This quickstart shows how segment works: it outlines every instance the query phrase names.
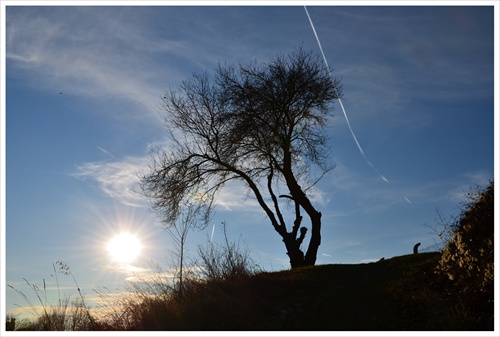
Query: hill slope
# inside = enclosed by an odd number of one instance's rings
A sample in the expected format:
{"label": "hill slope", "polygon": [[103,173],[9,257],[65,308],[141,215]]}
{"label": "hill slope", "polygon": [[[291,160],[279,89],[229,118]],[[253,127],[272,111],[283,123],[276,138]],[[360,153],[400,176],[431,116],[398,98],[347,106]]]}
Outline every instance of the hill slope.
{"label": "hill slope", "polygon": [[135,329],[140,330],[316,330],[320,331],[425,330],[493,330],[493,321],[467,317],[458,309],[452,298],[445,296],[444,288],[433,272],[441,253],[424,253],[416,255],[400,256],[374,263],[345,265],[341,264],[317,266],[271,273],[265,272],[237,280],[205,283],[192,286],[186,294],[183,302],[177,305],[157,302],[157,307],[151,307]]}

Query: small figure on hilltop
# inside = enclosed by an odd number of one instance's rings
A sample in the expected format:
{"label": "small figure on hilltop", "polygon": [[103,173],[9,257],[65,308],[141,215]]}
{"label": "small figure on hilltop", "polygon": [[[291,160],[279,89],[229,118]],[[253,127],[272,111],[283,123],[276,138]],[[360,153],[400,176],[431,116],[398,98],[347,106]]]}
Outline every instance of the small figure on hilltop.
{"label": "small figure on hilltop", "polygon": [[420,242],[416,244],[415,244],[413,248],[413,254],[416,254],[414,255],[418,254],[418,248],[421,244]]}

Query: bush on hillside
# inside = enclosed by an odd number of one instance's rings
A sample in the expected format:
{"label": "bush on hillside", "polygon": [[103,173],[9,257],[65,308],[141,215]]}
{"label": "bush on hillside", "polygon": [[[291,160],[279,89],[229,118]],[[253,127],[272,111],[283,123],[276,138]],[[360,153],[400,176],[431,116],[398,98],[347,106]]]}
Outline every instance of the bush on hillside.
{"label": "bush on hillside", "polygon": [[224,221],[221,226],[224,240],[222,244],[219,244],[209,241],[203,246],[198,246],[198,252],[201,275],[205,281],[214,281],[233,280],[252,275],[260,271],[259,267],[253,260],[250,255],[250,251],[246,248],[240,246],[240,241],[234,243],[228,239],[226,224]]}
{"label": "bush on hillside", "polygon": [[479,188],[468,194],[468,198],[458,219],[452,226],[452,237],[445,245],[438,268],[439,273],[446,276],[453,284],[453,290],[467,306],[481,306],[485,310],[484,305],[490,306],[493,302],[494,274],[494,185],[492,180],[484,189]]}

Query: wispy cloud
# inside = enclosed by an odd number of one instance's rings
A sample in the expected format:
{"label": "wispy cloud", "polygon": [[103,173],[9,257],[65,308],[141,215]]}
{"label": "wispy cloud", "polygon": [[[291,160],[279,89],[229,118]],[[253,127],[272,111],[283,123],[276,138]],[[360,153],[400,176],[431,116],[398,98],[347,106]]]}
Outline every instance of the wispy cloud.
{"label": "wispy cloud", "polygon": [[[126,205],[137,207],[146,207],[148,201],[140,192],[140,177],[147,172],[151,157],[147,156],[137,157],[131,156],[109,162],[109,161],[88,162],[78,166],[75,172],[69,174],[76,178],[94,181],[102,192],[109,197]],[[239,210],[262,212],[258,203],[253,195],[248,189],[243,182],[239,181],[227,183],[218,193],[214,203],[220,207],[220,210],[228,212]],[[99,148],[105,154],[117,159],[105,149]],[[316,192],[316,199],[321,198],[320,192]]]}
{"label": "wispy cloud", "polygon": [[226,183],[224,187],[218,192],[216,203],[224,210],[230,212],[244,209],[248,211],[253,210],[260,208],[260,207],[257,201],[250,190],[246,187],[244,181],[234,181]]}
{"label": "wispy cloud", "polygon": [[[146,17],[160,15],[158,10],[150,8],[114,7],[97,8],[93,7],[14,7],[8,8],[6,52],[7,67],[19,70],[32,85],[42,89],[77,95],[90,99],[106,99],[138,104],[144,111],[140,118],[150,118],[155,122],[159,121],[157,106],[163,91],[185,79],[187,74],[215,67],[219,61],[242,56],[242,60],[251,59],[244,48],[238,52],[219,35],[221,27],[214,31],[215,22],[208,23],[198,20],[204,13],[195,7],[187,11],[177,7],[178,15],[171,15],[172,9],[160,8],[170,18],[163,23],[164,27],[152,27]],[[180,27],[189,27],[189,29],[177,31]],[[158,34],[157,29],[163,30],[163,34]]]}
{"label": "wispy cloud", "polygon": [[139,183],[140,175],[147,166],[149,157],[127,157],[121,161],[107,162],[95,162],[85,163],[77,167],[77,171],[71,175],[78,178],[95,180],[98,184],[99,188],[108,196],[127,205],[137,207],[144,207],[146,204],[146,199],[139,192]]}
{"label": "wispy cloud", "polygon": [[[75,7],[71,10],[31,8],[12,7],[9,11],[7,18],[7,34],[8,38],[6,46],[8,67],[14,67],[25,73],[31,84],[45,90],[52,90],[93,99],[107,99],[138,104],[143,110],[142,119],[149,118],[154,122],[160,121],[156,107],[160,99],[161,94],[167,87],[167,82],[180,77],[181,71],[176,69],[175,65],[167,63],[160,68],[150,66],[158,63],[153,58],[164,52],[189,54],[188,48],[177,43],[151,37],[142,25],[130,25],[119,9],[95,10],[84,7]],[[104,109],[98,113],[107,113]]]}
{"label": "wispy cloud", "polygon": [[154,271],[150,268],[146,268],[126,263],[110,263],[104,267],[107,271],[111,271],[124,275],[126,281],[130,279],[132,280],[139,279],[145,277],[146,279],[150,279],[151,275],[162,274]]}

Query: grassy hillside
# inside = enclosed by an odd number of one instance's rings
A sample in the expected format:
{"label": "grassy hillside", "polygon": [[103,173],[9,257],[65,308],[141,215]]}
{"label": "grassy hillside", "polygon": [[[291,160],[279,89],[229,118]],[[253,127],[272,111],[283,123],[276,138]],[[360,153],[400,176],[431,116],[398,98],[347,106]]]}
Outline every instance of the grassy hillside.
{"label": "grassy hillside", "polygon": [[433,272],[439,258],[440,253],[422,253],[424,254],[402,256],[380,261],[376,263],[345,265],[322,265],[294,270],[259,274],[232,281],[212,282],[191,288],[182,304],[174,307],[163,302],[151,307],[148,314],[138,321],[134,329],[143,330],[334,330],[493,330],[493,312],[485,317],[473,317],[460,310],[459,303],[453,303],[453,298],[447,296],[444,285],[437,280]]}
{"label": "grassy hillside", "polygon": [[37,321],[15,328],[26,330],[136,330],[144,331],[193,330],[300,330],[335,331],[366,331],[493,330],[493,306],[486,305],[479,308],[472,308],[461,301],[449,282],[433,273],[442,253],[423,253],[416,255],[400,256],[374,263],[323,265],[277,272],[261,272],[253,275],[241,274],[223,279],[187,281],[182,296],[176,292],[164,292],[152,297],[142,292],[142,302],[124,299],[124,311],[116,314],[113,319],[102,320],[92,317],[89,311],[84,307],[73,316],[55,311],[47,316],[41,316]]}

